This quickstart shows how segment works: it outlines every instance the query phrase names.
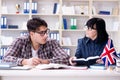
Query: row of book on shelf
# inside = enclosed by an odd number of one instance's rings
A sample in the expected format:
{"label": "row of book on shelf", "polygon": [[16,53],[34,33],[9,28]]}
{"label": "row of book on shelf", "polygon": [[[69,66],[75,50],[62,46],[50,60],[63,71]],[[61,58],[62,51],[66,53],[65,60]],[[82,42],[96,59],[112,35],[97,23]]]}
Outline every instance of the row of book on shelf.
{"label": "row of book on shelf", "polygon": [[[0,25],[1,29],[18,29],[27,30],[26,24],[27,26],[27,21],[23,21],[21,26],[13,24],[8,24],[9,20],[6,16],[2,16],[0,22],[1,20],[1,27]],[[54,23],[54,25],[50,25],[47,27],[51,30],[59,30],[60,29],[59,24],[59,22],[55,22],[57,23]]]}
{"label": "row of book on shelf", "polygon": [[[30,7],[30,3],[29,2],[25,2],[24,5],[24,13],[29,13],[30,12],[30,8],[29,10]],[[37,13],[37,2],[32,2],[32,13]]]}
{"label": "row of book on shelf", "polygon": [[[63,18],[63,29],[65,30],[69,29],[74,30],[78,29],[79,24],[78,26],[77,23],[79,22],[78,19],[74,18],[70,18],[70,19]],[[27,27],[25,27],[27,23],[25,22],[24,21],[21,27],[17,26],[19,25],[9,24],[8,26],[7,22],[8,22],[6,17],[4,16],[2,17],[1,18],[1,29],[20,29],[27,30]],[[119,25],[120,25],[119,21],[114,21],[113,24],[113,26],[109,27],[111,26],[107,26],[107,29],[111,31],[118,31]],[[59,28],[59,22],[56,22],[54,26],[52,25],[47,26],[52,30],[55,30],[53,29],[58,30],[59,30],[60,26]],[[83,27],[85,26],[81,26],[79,27]],[[70,22],[69,23],[69,21],[70,21]],[[107,22],[107,21],[106,20],[106,22]],[[68,26],[69,25],[71,26]]]}
{"label": "row of book on shelf", "polygon": [[[5,36],[1,35],[0,44],[5,45],[9,45],[13,42],[14,38],[10,36]],[[28,32],[20,32],[20,36],[28,35]]]}
{"label": "row of book on shelf", "polygon": [[[30,13],[30,3],[28,2],[24,2],[23,7],[23,13],[28,14],[26,13]],[[32,7],[31,5],[32,9],[31,7],[32,13],[37,13],[37,7],[38,9],[37,2],[32,2]],[[2,13],[9,13],[8,10],[7,6],[5,5],[6,6],[2,6]],[[20,13],[19,9],[21,9],[21,5],[19,4],[15,4],[20,6],[16,6],[17,13]]]}
{"label": "row of book on shelf", "polygon": [[[71,18],[70,21],[70,29],[77,29],[77,19],[75,18]],[[63,18],[63,29],[66,29],[64,30],[69,29],[68,26],[68,22],[66,18]]]}
{"label": "row of book on shelf", "polygon": [[[62,14],[75,14],[88,15],[89,13],[89,6],[87,5],[77,5],[69,6],[63,5],[62,8]],[[112,10],[111,12],[111,8],[107,10],[102,9],[97,12],[96,7],[94,6],[92,6],[92,13],[94,14],[98,14],[111,15],[109,14],[118,15],[119,13],[119,8],[115,7],[112,9]],[[52,10],[51,8],[52,12],[51,10],[52,14],[56,14],[60,13],[60,4],[56,2],[53,4]],[[30,13],[30,3],[28,2],[24,2],[24,7],[23,5],[24,10],[23,8],[23,13],[26,13],[24,14],[29,13]],[[32,11],[31,9],[32,13],[38,13],[38,3],[36,2],[32,2],[32,7],[31,5],[32,9],[31,7]],[[7,7],[6,6],[2,6],[2,13],[8,13]],[[22,8],[21,7],[20,3],[18,8]],[[50,8],[51,7],[47,7],[49,10]],[[46,6],[45,8],[46,10]]]}
{"label": "row of book on shelf", "polygon": [[[4,16],[2,17],[1,18],[1,29],[18,29],[20,27],[17,25],[12,24],[8,25],[7,22],[8,22],[6,17]],[[70,25],[71,29],[77,29],[77,19],[73,18],[71,18],[70,21]],[[64,29],[68,29],[68,25],[67,20],[66,18],[63,18],[63,25]],[[55,30],[59,29],[59,26],[58,21],[55,26],[49,26],[51,30],[52,29],[57,29]],[[25,25],[26,27],[26,22],[23,22],[23,25],[22,28],[23,26],[26,31]]]}
{"label": "row of book on shelf", "polygon": [[50,39],[54,39],[58,41],[60,40],[60,34],[57,32],[51,32],[49,35]]}
{"label": "row of book on shelf", "polygon": [[1,19],[1,29],[18,29],[18,25],[8,25],[7,22],[8,22],[6,17],[4,16],[2,16]]}
{"label": "row of book on shelf", "polygon": [[[73,6],[66,6],[66,5],[64,5],[62,6],[62,14],[81,14],[81,15],[88,15],[89,14],[89,6],[88,5],[73,5]],[[101,10],[99,10],[100,11],[96,10],[96,7],[95,6],[92,6],[92,14],[96,15],[96,14],[100,14],[100,15],[118,15],[119,14],[119,8],[118,7],[115,7],[111,9],[110,7],[109,9],[101,9]],[[54,3],[53,14],[58,14],[59,13],[59,7],[61,7],[59,6],[59,3]],[[98,11],[98,12],[97,12]]]}
{"label": "row of book on shelf", "polygon": [[[78,27],[79,25],[76,24],[80,21],[78,19],[74,18],[66,19],[68,18],[63,18],[63,29],[65,30],[69,29],[73,30],[80,29]],[[118,21],[114,21],[112,25],[114,26],[106,26],[107,30],[110,31],[118,31],[119,29],[120,22]],[[106,23],[109,24],[109,23],[106,19]],[[79,27],[83,27],[81,29],[83,28],[84,31],[84,26],[81,26]],[[70,25],[70,26],[67,25],[71,24]],[[70,22],[69,23],[69,21],[70,21]]]}

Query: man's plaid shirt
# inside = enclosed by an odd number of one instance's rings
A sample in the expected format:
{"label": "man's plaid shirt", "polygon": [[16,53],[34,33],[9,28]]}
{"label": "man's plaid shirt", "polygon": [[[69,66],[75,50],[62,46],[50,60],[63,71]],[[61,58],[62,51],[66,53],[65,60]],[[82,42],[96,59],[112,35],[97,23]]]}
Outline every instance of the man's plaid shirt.
{"label": "man's plaid shirt", "polygon": [[[18,65],[22,65],[21,63],[23,59],[28,59],[32,57],[32,52],[31,47],[32,49],[31,42],[29,35],[27,36],[17,38],[14,42],[13,40],[13,42],[9,47],[7,50],[3,59],[3,61],[8,62],[12,62],[17,64]],[[51,63],[67,64],[68,66],[69,62],[69,55],[67,55],[67,54],[62,48],[56,40],[49,40],[45,43],[47,44],[41,45],[40,46],[40,47],[37,53],[38,54],[38,58],[44,59],[48,59],[50,62]]]}

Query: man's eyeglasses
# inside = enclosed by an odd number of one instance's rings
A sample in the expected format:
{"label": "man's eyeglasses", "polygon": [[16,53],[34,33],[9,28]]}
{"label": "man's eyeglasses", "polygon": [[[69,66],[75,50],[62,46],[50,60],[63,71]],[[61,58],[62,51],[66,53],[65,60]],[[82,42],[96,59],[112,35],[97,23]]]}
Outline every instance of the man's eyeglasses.
{"label": "man's eyeglasses", "polygon": [[50,29],[48,29],[44,31],[43,31],[36,32],[38,31],[34,32],[40,34],[40,36],[44,36],[45,34],[49,34],[50,33]]}

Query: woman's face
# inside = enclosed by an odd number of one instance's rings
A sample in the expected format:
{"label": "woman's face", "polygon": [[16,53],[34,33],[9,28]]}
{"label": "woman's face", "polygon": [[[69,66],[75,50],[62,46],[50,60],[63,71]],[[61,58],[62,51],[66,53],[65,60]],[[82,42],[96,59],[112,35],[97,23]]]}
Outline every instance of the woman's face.
{"label": "woman's face", "polygon": [[96,25],[92,26],[94,27],[94,29],[90,28],[90,27],[86,29],[86,37],[91,38],[89,39],[95,40],[97,38],[97,34]]}

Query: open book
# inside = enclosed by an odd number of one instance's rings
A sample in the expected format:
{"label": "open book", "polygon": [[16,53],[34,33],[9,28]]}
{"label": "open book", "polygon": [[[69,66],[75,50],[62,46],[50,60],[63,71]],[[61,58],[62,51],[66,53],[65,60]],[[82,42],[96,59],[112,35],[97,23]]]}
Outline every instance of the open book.
{"label": "open book", "polygon": [[85,70],[89,68],[86,66],[70,66],[61,64],[57,64],[51,63],[49,64],[40,64],[35,67],[37,69],[43,70],[56,69],[61,69],[74,70]]}
{"label": "open book", "polygon": [[35,68],[43,70],[48,69],[66,69],[71,68],[69,66],[61,64],[57,64],[51,63],[49,64],[40,64],[35,67]]}
{"label": "open book", "polygon": [[73,62],[75,62],[79,65],[87,65],[88,66],[97,62],[95,61],[100,58],[98,57],[100,56],[93,56],[86,58],[87,59],[83,58],[73,59]]}

